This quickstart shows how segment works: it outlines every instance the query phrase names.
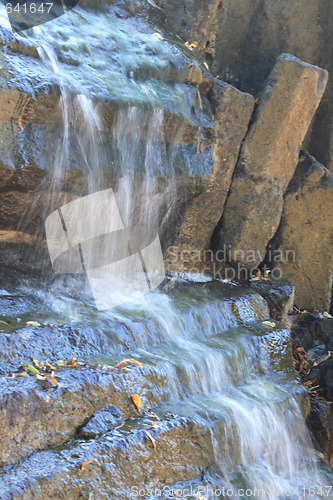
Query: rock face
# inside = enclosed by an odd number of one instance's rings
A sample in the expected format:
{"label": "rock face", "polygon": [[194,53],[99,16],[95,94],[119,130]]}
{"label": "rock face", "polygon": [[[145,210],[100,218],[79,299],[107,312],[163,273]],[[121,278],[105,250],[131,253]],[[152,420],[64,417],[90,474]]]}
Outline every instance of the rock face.
{"label": "rock face", "polygon": [[[210,96],[213,107],[215,126],[215,140],[213,148],[213,165],[212,172],[205,191],[194,198],[188,208],[179,232],[177,249],[178,253],[186,252],[187,260],[191,261],[191,254],[193,257],[209,247],[213,231],[221,216],[238,156],[242,140],[245,136],[254,106],[254,98],[248,94],[244,93],[225,83],[215,80]],[[179,263],[182,267],[187,264],[183,261]],[[202,142],[202,151],[204,152],[205,146]]]}
{"label": "rock face", "polygon": [[[281,262],[275,262],[275,266],[279,267],[284,276],[292,281],[296,287],[295,304],[300,308],[308,309],[329,310],[331,300],[333,273],[333,179],[328,170],[307,153],[303,151],[294,177],[285,196],[281,225],[277,234],[273,241],[275,246],[279,246]],[[293,249],[295,253],[294,258],[290,259],[285,258],[288,249]]]}
{"label": "rock face", "polygon": [[219,245],[229,244],[235,260],[248,267],[254,267],[261,262],[268,243],[274,235],[279,225],[283,204],[283,196],[297,166],[299,150],[311,121],[325,89],[328,76],[327,71],[308,64],[288,54],[282,54],[277,60],[259,100],[252,124],[243,144],[230,191],[224,210],[219,233]]}
{"label": "rock face", "polygon": [[[312,0],[305,5],[302,0],[225,0],[219,2],[198,0],[189,2],[160,0],[158,2],[165,11],[169,26],[179,34],[184,40],[197,41],[200,54],[206,59],[215,74],[219,74],[222,79],[246,92],[257,93],[261,88],[271,69],[273,62],[280,53],[288,52],[309,63],[325,67],[330,73],[333,69],[333,37],[332,33],[333,13],[330,0]],[[330,81],[308,137],[305,147],[331,170],[333,163],[333,81]],[[205,16],[206,22],[199,25],[195,20]],[[210,16],[205,13],[208,5]]]}

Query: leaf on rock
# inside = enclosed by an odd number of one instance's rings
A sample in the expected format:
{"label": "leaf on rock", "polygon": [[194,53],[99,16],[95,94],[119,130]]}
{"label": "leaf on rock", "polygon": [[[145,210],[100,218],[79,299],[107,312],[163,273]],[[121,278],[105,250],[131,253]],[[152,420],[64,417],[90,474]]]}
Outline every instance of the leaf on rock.
{"label": "leaf on rock", "polygon": [[81,464],[80,469],[82,470],[86,470],[85,466],[91,463],[92,461],[92,459],[85,461]]}
{"label": "leaf on rock", "polygon": [[139,412],[141,412],[141,407],[142,405],[141,400],[138,394],[135,394],[131,395],[131,397],[132,400]]}
{"label": "leaf on rock", "polygon": [[156,441],[153,436],[148,432],[150,431],[144,430],[145,433],[151,441],[153,445],[155,452],[156,450]]}
{"label": "leaf on rock", "polygon": [[21,373],[17,373],[16,376],[17,377],[29,377],[29,374],[24,372],[19,372]]}
{"label": "leaf on rock", "polygon": [[110,368],[121,369],[129,363],[132,363],[137,365],[141,367],[143,367],[143,364],[133,358],[127,358]]}
{"label": "leaf on rock", "polygon": [[62,366],[66,365],[66,360],[59,360],[56,362],[57,366]]}
{"label": "leaf on rock", "polygon": [[50,381],[55,385],[58,387],[58,383],[54,375],[54,371],[52,371],[50,377]]}
{"label": "leaf on rock", "polygon": [[24,369],[28,371],[30,371],[35,374],[39,374],[40,373],[38,369],[31,365],[26,364],[24,361],[21,361],[21,364]]}
{"label": "leaf on rock", "polygon": [[46,380],[47,376],[45,374],[44,376],[39,374],[35,374],[35,377],[39,380]]}
{"label": "leaf on rock", "polygon": [[45,365],[46,367],[51,369],[52,370],[56,370],[58,369],[53,366],[48,362],[46,362]]}
{"label": "leaf on rock", "polygon": [[276,326],[277,325],[273,322],[267,321],[263,321],[262,323],[263,325],[268,327],[272,327],[272,328]]}
{"label": "leaf on rock", "polygon": [[67,363],[68,368],[69,367],[74,367],[72,368],[76,367],[77,362],[77,358],[75,357],[73,357],[72,360]]}
{"label": "leaf on rock", "polygon": [[27,321],[26,324],[28,326],[33,326],[31,327],[37,326],[35,327],[40,326],[42,325],[39,322],[35,321]]}

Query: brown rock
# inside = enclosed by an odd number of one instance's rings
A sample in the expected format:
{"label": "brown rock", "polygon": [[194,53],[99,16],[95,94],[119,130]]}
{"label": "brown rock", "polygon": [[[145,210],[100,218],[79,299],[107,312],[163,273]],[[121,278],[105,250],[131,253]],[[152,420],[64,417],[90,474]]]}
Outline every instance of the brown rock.
{"label": "brown rock", "polygon": [[[279,247],[279,254],[275,264],[281,271],[284,277],[291,280],[296,286],[295,304],[299,308],[309,309],[328,310],[330,305],[333,275],[333,179],[328,170],[307,153],[303,151],[294,177],[285,196],[281,225],[274,240],[274,245]],[[287,252],[290,248],[294,250],[295,258],[287,258]],[[277,261],[283,258],[282,262]]]}
{"label": "brown rock", "polygon": [[[305,61],[326,68],[330,74],[333,70],[333,13],[330,0],[310,0],[305,7],[303,0],[223,0],[218,2],[199,0],[158,0],[166,13],[168,25],[185,40],[197,40],[198,49],[210,64],[213,73],[220,75],[221,79],[246,92],[257,93],[270,73],[273,62],[281,52],[288,52]],[[329,168],[333,169],[333,81],[329,81],[327,88],[304,147]]]}
{"label": "brown rock", "polygon": [[[254,98],[248,94],[242,92],[229,85],[216,80],[211,94],[216,130],[216,136],[213,148],[213,163],[212,172],[205,191],[195,198],[189,206],[179,231],[177,249],[178,254],[185,252],[188,256],[192,255],[193,259],[187,259],[196,262],[198,253],[208,248],[215,227],[221,216],[242,141],[247,129],[254,108]],[[183,266],[181,257],[178,263]],[[192,267],[190,261],[188,266]]]}
{"label": "brown rock", "polygon": [[283,54],[278,58],[259,100],[259,104],[254,116],[254,120],[245,139],[235,173],[230,193],[225,206],[219,234],[219,245],[229,244],[235,260],[248,267],[254,267],[262,261],[267,244],[274,235],[278,227],[282,213],[283,197],[297,165],[299,150],[308,128],[325,88],[328,76],[325,70],[308,64],[288,54]]}

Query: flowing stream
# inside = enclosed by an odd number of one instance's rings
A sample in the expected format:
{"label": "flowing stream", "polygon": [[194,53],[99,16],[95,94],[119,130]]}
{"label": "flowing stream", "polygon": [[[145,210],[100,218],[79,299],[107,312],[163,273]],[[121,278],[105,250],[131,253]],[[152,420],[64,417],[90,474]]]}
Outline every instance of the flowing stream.
{"label": "flowing stream", "polygon": [[[315,451],[305,424],[307,401],[306,392],[297,379],[292,367],[289,332],[282,324],[270,329],[261,322],[270,318],[266,303],[258,294],[234,284],[206,280],[192,281],[189,276],[133,302],[102,312],[96,311],[88,283],[83,275],[48,280],[46,290],[38,280],[21,279],[3,284],[9,294],[23,297],[22,304],[13,309],[5,295],[1,297],[3,318],[12,317],[12,335],[21,328],[20,324],[32,316],[42,324],[66,325],[85,337],[86,345],[77,347],[78,355],[100,365],[113,365],[122,358],[134,357],[144,365],[139,370],[146,382],[145,387],[136,387],[146,408],[152,401],[154,413],[161,419],[176,415],[192,419],[205,436],[209,452],[201,475],[178,481],[176,472],[173,487],[181,491],[192,487],[194,493],[180,498],[333,498],[331,490],[333,473]],[[203,126],[207,124],[202,103],[197,103],[197,91],[183,83],[166,84],[168,77],[156,81],[149,74],[142,78],[144,66],[139,50],[146,51],[162,74],[175,65],[171,44],[164,46],[158,36],[142,31],[137,33],[136,46],[126,23],[102,12],[95,12],[88,18],[87,11],[79,7],[58,20],[18,36],[24,46],[37,45],[38,56],[33,61],[56,81],[60,90],[61,133],[56,144],[50,144],[53,154],[51,192],[58,193],[63,191],[71,163],[79,164],[85,175],[79,196],[111,187],[115,190],[119,211],[125,225],[145,224],[157,231],[163,223],[168,224],[168,215],[179,174],[195,179],[209,172],[209,163],[198,150]],[[10,490],[28,470],[31,477],[37,476],[37,462],[28,458],[9,470],[4,470],[0,478],[1,498],[12,498]],[[109,92],[124,100],[115,110],[111,129],[105,131],[102,95]],[[193,145],[182,142],[185,125],[193,106],[197,106],[197,126]],[[101,485],[94,485],[94,498],[135,498],[124,478],[123,485],[127,496],[104,494]],[[141,424],[139,418],[124,422],[112,435],[127,435]],[[68,71],[66,60],[80,59],[85,52],[92,60],[91,66],[82,70],[74,63]],[[179,107],[184,115],[166,132],[166,116]],[[149,477],[142,498],[174,498],[174,494],[149,492]],[[120,57],[122,70],[117,80],[106,73],[108,65],[117,64]],[[94,344],[93,329],[103,332],[107,339],[102,349]],[[62,356],[70,355],[72,347],[61,346]],[[93,33],[93,24],[99,25],[100,37]],[[108,42],[109,51],[107,58],[102,44]],[[45,201],[45,217],[52,209]],[[90,37],[97,52],[91,55]],[[16,67],[16,75],[22,74],[23,67]],[[70,499],[71,482],[66,478]],[[50,182],[40,190],[50,189]],[[43,155],[42,147],[35,157]],[[61,52],[59,38],[63,44]]]}

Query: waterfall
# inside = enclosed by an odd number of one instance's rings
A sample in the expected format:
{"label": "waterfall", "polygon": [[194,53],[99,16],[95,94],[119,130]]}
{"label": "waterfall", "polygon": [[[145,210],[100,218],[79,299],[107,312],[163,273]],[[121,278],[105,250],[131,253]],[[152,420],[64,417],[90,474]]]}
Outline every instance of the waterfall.
{"label": "waterfall", "polygon": [[[281,323],[269,330],[262,322],[270,318],[267,304],[261,296],[238,285],[207,280],[195,282],[188,276],[172,285],[134,296],[132,301],[119,301],[116,307],[95,307],[92,292],[84,281],[85,273],[96,282],[102,277],[91,274],[87,262],[100,258],[104,250],[95,246],[85,247],[81,237],[75,272],[67,260],[68,276],[53,276],[44,288],[40,282],[8,283],[9,293],[20,293],[28,305],[22,308],[22,318],[36,310],[41,324],[59,329],[59,339],[54,340],[52,356],[80,356],[101,371],[123,358],[134,358],[143,364],[138,379],[130,370],[121,372],[131,384],[131,391],[139,393],[146,408],[153,402],[153,410],[158,419],[169,421],[176,415],[186,419],[199,429],[198,447],[207,443],[209,467],[203,468],[201,476],[176,478],[174,487],[205,487],[201,498],[217,498],[207,488],[218,490],[226,489],[233,498],[321,498],[320,489],[332,480],[332,473],[314,450],[305,422],[306,395],[292,368],[289,332]],[[97,197],[91,205],[74,205],[78,199],[108,191],[119,211],[119,221],[108,221],[109,232],[144,226],[167,242],[171,209],[177,208],[179,193],[187,199],[186,181],[194,182],[209,171],[210,161],[204,158],[199,146],[208,119],[201,105],[196,108],[197,89],[176,80],[170,83],[175,65],[175,46],[162,44],[159,36],[145,28],[134,34],[120,23],[118,17],[102,12],[88,14],[82,7],[55,21],[18,37],[21,42],[38,44],[38,62],[59,91],[58,110],[60,118],[49,145],[54,160],[49,167],[50,175],[42,184],[22,223],[24,230],[36,206],[43,205],[43,221],[55,212],[61,233],[66,225],[66,245],[71,236],[67,216],[71,208],[82,225],[82,232],[97,238],[105,231],[103,207],[111,208]],[[1,498],[16,498],[38,485],[40,498],[57,498],[56,480],[47,478],[64,477],[69,496],[78,483],[86,493],[90,481],[75,477],[60,464],[61,452],[73,458],[74,431],[61,447],[35,453],[0,473]],[[10,362],[15,363],[39,333],[22,331],[16,322],[12,332],[5,337],[3,352],[13,350]],[[98,446],[127,436],[141,425],[140,417],[131,417],[114,431],[80,446],[98,454]],[[106,486],[100,486],[101,498],[127,499],[135,478],[121,477],[122,493],[107,482],[112,474],[100,469]],[[106,272],[107,285],[103,282],[98,297],[117,285]],[[119,247],[114,243],[107,247],[107,254],[117,260]],[[146,61],[139,48],[140,44],[155,64],[148,72]],[[113,64],[122,68],[113,80],[107,66]],[[185,133],[189,121],[194,130],[191,144]],[[94,21],[101,31],[101,42],[97,41],[93,29]],[[109,53],[102,59],[103,43],[109,42]],[[85,75],[85,53],[89,61],[89,74]],[[44,346],[40,346],[39,357],[45,356]],[[154,78],[153,70],[165,78]],[[41,463],[49,466],[45,475]],[[326,498],[333,498],[328,489]],[[105,99],[116,95],[112,102]],[[80,36],[80,25],[85,35]]]}

